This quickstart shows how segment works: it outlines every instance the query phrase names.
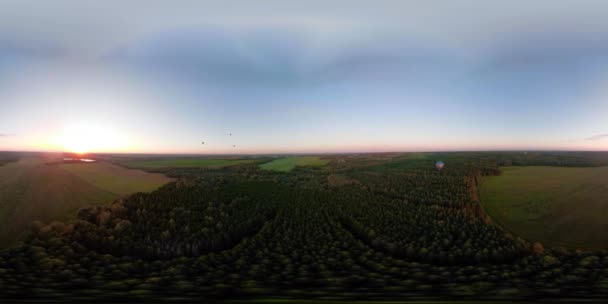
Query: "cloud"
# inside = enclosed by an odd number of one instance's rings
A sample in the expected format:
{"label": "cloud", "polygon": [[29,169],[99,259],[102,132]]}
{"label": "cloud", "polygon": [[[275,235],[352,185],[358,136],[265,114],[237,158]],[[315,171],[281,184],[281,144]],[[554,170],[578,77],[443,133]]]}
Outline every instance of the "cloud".
{"label": "cloud", "polygon": [[288,29],[267,29],[231,30],[217,27],[205,30],[171,31],[128,45],[105,58],[110,62],[117,63],[148,75],[160,75],[173,78],[181,83],[191,81],[198,86],[211,84],[230,88],[252,86],[256,88],[314,87],[328,84],[361,83],[368,85],[372,82],[379,82],[386,86],[390,82],[399,82],[399,88],[429,80],[436,82],[462,70],[462,63],[457,56],[434,45],[428,45],[415,39],[398,38],[390,39],[376,39],[371,44],[337,37],[331,41],[319,42],[305,32]]}
{"label": "cloud", "polygon": [[14,136],[14,134],[8,133],[0,133],[0,138]]}
{"label": "cloud", "polygon": [[585,140],[589,141],[593,141],[602,140],[608,138],[608,134],[598,134],[600,135],[596,135],[591,137],[586,138]]}
{"label": "cloud", "polygon": [[483,49],[502,42],[510,45],[510,38],[519,37],[523,34],[548,32],[553,29],[561,35],[569,31],[577,35],[588,32],[592,38],[608,30],[608,22],[603,14],[608,8],[608,2],[600,0],[589,0],[574,4],[570,1],[538,0],[536,5],[528,5],[524,0],[504,1],[465,0],[451,1],[398,1],[390,0],[366,1],[351,1],[341,0],[331,1],[311,0],[304,3],[276,0],[251,1],[235,0],[229,6],[223,1],[207,1],[185,0],[178,4],[168,1],[124,0],[118,10],[115,5],[104,2],[65,0],[48,1],[16,0],[3,0],[0,6],[0,36],[17,37],[22,40],[53,43],[69,50],[71,54],[103,54],[130,41],[142,39],[156,33],[179,28],[207,28],[211,26],[238,28],[266,27],[279,28],[301,28],[310,30],[315,37],[338,35],[353,37],[375,37],[400,33],[408,37],[421,37],[469,50],[479,48]]}

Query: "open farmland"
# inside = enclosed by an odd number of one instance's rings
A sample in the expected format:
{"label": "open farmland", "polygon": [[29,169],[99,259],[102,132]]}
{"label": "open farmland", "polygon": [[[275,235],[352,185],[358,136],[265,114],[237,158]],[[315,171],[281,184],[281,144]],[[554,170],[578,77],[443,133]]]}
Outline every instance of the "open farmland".
{"label": "open farmland", "polygon": [[136,192],[147,192],[155,190],[161,185],[165,183],[169,180],[166,176],[156,173],[151,173],[140,170],[130,170],[114,165],[107,163],[93,163],[91,164],[65,164],[59,165],[64,169],[94,186],[111,192],[120,195],[125,195]]}
{"label": "open farmland", "polygon": [[106,163],[84,164],[59,164],[47,165],[44,158],[25,158],[15,162],[0,167],[0,220],[3,224],[0,234],[0,247],[14,243],[25,230],[36,220],[44,222],[56,220],[68,220],[75,217],[77,210],[83,206],[104,204],[119,197],[130,193],[153,190],[172,180],[160,174],[152,174],[137,170],[129,170]]}
{"label": "open farmland", "polygon": [[608,230],[608,167],[567,168],[561,167],[504,167],[502,176],[492,176],[485,179],[480,190],[482,204],[489,215],[507,229],[532,241],[539,241],[546,245],[574,248],[608,248],[608,234],[599,232]]}
{"label": "open farmland", "polygon": [[329,160],[325,160],[318,157],[310,156],[297,156],[293,157],[288,157],[277,159],[267,163],[261,164],[260,168],[264,170],[278,171],[283,172],[288,172],[299,166],[317,167],[321,167],[327,164]]}
{"label": "open farmland", "polygon": [[244,159],[223,159],[201,158],[163,158],[165,159],[142,160],[133,160],[120,163],[131,168],[153,169],[180,168],[220,168],[237,165],[251,163],[256,160]]}

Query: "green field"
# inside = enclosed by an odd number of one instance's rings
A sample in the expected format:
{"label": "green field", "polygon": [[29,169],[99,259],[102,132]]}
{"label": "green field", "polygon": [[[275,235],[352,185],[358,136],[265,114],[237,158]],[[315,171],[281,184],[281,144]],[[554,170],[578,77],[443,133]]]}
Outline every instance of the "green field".
{"label": "green field", "polygon": [[608,248],[608,226],[608,167],[567,168],[563,167],[504,167],[502,176],[493,176],[485,179],[480,188],[480,195],[483,206],[488,214],[505,228],[531,241],[539,241],[545,245],[572,248]]}
{"label": "green field", "polygon": [[172,180],[163,175],[149,173],[138,170],[130,170],[106,163],[82,164],[59,164],[47,165],[44,158],[26,158],[17,162],[9,163],[0,168],[0,220],[3,224],[0,234],[0,248],[13,243],[25,232],[34,220],[45,222],[56,220],[68,220],[76,216],[76,211],[83,206],[104,204],[126,194],[143,191],[151,191]]}
{"label": "green field", "polygon": [[292,170],[298,166],[321,167],[327,164],[329,160],[325,160],[318,157],[308,156],[301,157],[297,156],[295,157],[288,157],[277,159],[267,163],[261,164],[260,168],[264,170],[268,170],[284,172],[288,172]]}
{"label": "green field", "polygon": [[161,185],[166,183],[169,179],[162,174],[145,172],[141,170],[131,170],[107,163],[96,163],[92,164],[61,164],[61,168],[80,178],[96,187],[118,195],[125,195],[136,192],[149,192],[155,190]]}
{"label": "green field", "polygon": [[167,159],[143,160],[138,160],[123,162],[122,164],[129,167],[147,169],[181,168],[219,168],[255,162],[254,160],[246,159],[222,159],[200,158],[165,158]]}

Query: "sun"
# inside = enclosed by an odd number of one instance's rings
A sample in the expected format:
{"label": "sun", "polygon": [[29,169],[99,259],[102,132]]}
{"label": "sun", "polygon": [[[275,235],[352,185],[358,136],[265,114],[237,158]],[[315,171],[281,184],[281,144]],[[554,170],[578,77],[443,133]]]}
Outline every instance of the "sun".
{"label": "sun", "polygon": [[83,123],[81,124],[73,124],[65,127],[55,139],[55,144],[64,151],[80,154],[99,152],[121,151],[128,148],[128,141],[123,134],[110,127],[106,127],[101,125]]}
{"label": "sun", "polygon": [[90,152],[91,149],[87,146],[84,144],[77,142],[73,142],[75,143],[68,143],[64,145],[65,150],[78,154],[85,154],[89,152]]}

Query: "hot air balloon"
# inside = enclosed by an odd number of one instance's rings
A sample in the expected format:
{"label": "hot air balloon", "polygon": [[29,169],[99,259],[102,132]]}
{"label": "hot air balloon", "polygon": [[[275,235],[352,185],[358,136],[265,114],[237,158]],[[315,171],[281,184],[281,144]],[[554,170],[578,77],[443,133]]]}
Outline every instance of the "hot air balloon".
{"label": "hot air balloon", "polygon": [[441,161],[437,161],[435,165],[435,166],[439,172],[440,171],[443,169],[444,165],[445,164]]}
{"label": "hot air balloon", "polygon": [[203,146],[205,143],[203,140],[202,142]]}

